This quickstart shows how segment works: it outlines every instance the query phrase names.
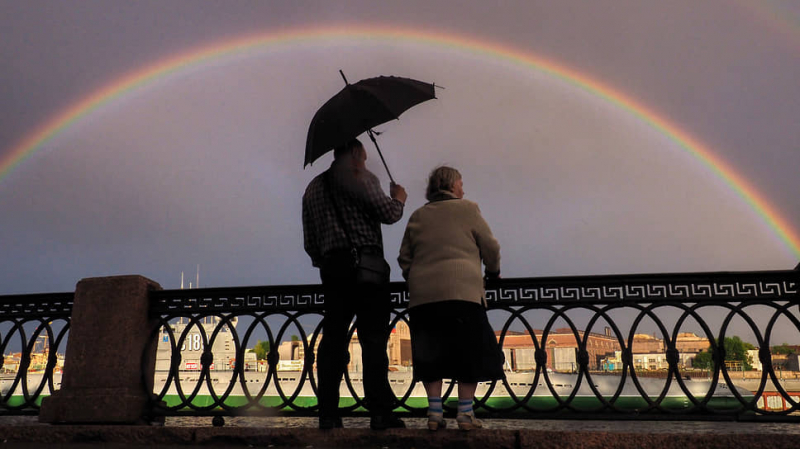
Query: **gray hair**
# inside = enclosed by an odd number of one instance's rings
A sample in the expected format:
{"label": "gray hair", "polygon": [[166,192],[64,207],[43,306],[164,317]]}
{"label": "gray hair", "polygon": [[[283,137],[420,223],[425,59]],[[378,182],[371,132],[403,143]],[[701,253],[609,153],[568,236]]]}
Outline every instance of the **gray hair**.
{"label": "gray hair", "polygon": [[462,178],[459,171],[453,168],[446,166],[439,166],[430,173],[426,193],[426,199],[431,202],[438,192],[448,192],[452,193],[455,182]]}
{"label": "gray hair", "polygon": [[354,138],[341,145],[334,148],[334,158],[337,159],[343,158],[345,156],[352,157],[354,154],[354,150],[358,148],[363,148],[362,143],[358,139]]}

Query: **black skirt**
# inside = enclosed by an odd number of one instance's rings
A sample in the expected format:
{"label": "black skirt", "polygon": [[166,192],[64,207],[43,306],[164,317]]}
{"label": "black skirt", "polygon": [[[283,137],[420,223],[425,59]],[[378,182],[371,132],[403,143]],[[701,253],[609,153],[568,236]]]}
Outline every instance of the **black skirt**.
{"label": "black skirt", "polygon": [[504,355],[498,343],[484,308],[481,304],[459,300],[449,300],[417,306],[409,309],[409,324],[411,336],[413,371],[415,379],[424,382],[431,382],[443,379],[450,379],[470,383],[498,380],[504,378],[503,366]]}

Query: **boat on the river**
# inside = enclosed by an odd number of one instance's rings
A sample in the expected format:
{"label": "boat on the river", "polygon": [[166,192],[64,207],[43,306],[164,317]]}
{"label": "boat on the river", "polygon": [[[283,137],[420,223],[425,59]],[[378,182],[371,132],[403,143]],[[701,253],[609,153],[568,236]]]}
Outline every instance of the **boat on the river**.
{"label": "boat on the river", "polygon": [[[674,378],[666,388],[666,378],[638,378],[638,386],[629,375],[621,386],[622,376],[606,374],[585,375],[554,373],[541,373],[537,376],[532,372],[507,372],[505,382],[480,383],[475,396],[491,409],[531,411],[553,410],[566,403],[571,410],[587,412],[602,410],[604,406],[623,411],[645,410],[655,401],[665,410],[676,411],[694,408],[695,404],[687,393],[697,402],[702,402],[709,393],[712,384],[710,380],[682,379],[684,390]],[[317,402],[311,378],[302,371],[275,371],[271,372],[222,370],[209,370],[206,375],[201,371],[179,371],[172,377],[168,371],[157,371],[154,380],[154,393],[162,398],[168,408],[190,404],[195,408],[206,408],[221,404],[231,407],[239,407],[258,404],[267,407],[305,409],[314,407]],[[388,372],[390,384],[405,408],[412,410],[427,407],[426,395],[421,382],[414,382],[410,370]],[[721,411],[740,409],[742,405],[726,383],[720,381],[706,404],[708,408]],[[5,374],[0,380],[0,399],[11,407],[25,403],[22,380]],[[354,406],[363,394],[363,384],[360,373],[350,372],[341,387],[341,407]],[[26,380],[28,396],[37,391],[41,391],[37,403],[51,392],[48,380],[43,373],[29,373]],[[734,386],[741,397],[746,400],[754,394],[745,388]],[[454,384],[444,404],[451,405],[455,403],[456,390]],[[55,373],[52,380],[53,390],[60,388],[61,373]],[[447,392],[451,385],[446,380],[443,388]]]}

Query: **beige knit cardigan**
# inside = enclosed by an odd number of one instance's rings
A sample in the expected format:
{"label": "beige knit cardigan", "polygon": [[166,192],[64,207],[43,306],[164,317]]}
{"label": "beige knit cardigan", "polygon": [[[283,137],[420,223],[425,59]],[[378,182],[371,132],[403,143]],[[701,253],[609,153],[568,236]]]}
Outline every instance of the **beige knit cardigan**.
{"label": "beige knit cardigan", "polygon": [[416,210],[409,219],[402,242],[398,260],[403,276],[408,281],[411,307],[434,302],[455,299],[483,303],[484,289],[481,261],[485,264],[487,272],[500,272],[500,248],[476,203],[446,194],[441,200],[435,200]]}

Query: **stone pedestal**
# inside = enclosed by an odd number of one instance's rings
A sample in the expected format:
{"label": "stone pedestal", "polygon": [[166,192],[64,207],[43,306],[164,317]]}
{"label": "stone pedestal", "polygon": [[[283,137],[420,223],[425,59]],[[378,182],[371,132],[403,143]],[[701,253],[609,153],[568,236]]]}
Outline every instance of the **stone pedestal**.
{"label": "stone pedestal", "polygon": [[153,333],[159,320],[149,317],[149,291],[161,289],[160,285],[141,276],[133,275],[83,279],[77,284],[65,357],[61,389],[43,400],[38,421],[48,423],[91,423],[148,424],[148,403],[152,395],[157,343]]}

